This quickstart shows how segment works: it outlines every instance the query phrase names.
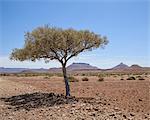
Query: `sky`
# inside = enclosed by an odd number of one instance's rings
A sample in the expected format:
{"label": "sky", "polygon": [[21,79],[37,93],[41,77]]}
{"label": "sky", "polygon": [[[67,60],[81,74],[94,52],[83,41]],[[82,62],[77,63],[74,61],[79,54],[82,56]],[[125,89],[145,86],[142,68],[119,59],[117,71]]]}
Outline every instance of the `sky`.
{"label": "sky", "polygon": [[47,64],[42,60],[35,62],[26,61],[22,62],[16,61],[10,61],[9,57],[11,53],[14,48],[22,48],[24,44],[24,35],[27,31],[31,32],[34,28],[48,24],[49,25],[64,28],[62,29],[73,28],[79,30],[87,29],[103,36],[107,36],[109,43],[104,49],[100,48],[92,51],[86,52],[81,53],[78,57],[72,58],[68,63],[68,65],[74,62],[88,63],[92,65],[96,66],[100,68],[110,68],[122,62],[128,65],[137,64],[143,66],[150,66],[150,15],[150,0],[75,0],[12,0],[0,0],[0,67],[42,68],[60,67],[60,64],[56,61],[52,61]]}

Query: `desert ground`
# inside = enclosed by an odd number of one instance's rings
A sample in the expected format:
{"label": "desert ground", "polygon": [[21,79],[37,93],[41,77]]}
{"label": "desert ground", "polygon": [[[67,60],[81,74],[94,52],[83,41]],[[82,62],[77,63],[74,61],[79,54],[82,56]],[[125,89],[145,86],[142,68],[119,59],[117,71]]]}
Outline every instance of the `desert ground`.
{"label": "desert ground", "polygon": [[[49,77],[41,76],[26,77],[8,76],[0,76],[0,119],[3,120],[149,120],[150,118],[150,75],[142,76],[145,80],[125,80],[129,76],[124,75],[122,81],[120,76],[108,76],[104,77],[104,81],[97,81],[100,79],[96,76],[76,76],[74,77],[80,81],[76,82],[70,82],[71,91],[71,95],[76,97],[70,97],[70,102],[66,102],[64,97],[65,91],[65,87],[64,82],[62,77],[54,76]],[[88,81],[83,81],[81,78],[88,77]],[[50,100],[53,100],[52,105]],[[58,99],[54,101],[53,99]]]}

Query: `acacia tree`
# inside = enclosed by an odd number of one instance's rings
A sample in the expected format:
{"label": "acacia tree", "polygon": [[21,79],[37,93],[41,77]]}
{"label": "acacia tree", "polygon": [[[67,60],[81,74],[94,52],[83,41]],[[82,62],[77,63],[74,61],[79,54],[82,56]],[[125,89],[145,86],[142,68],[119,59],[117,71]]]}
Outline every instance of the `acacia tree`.
{"label": "acacia tree", "polygon": [[34,61],[42,59],[44,59],[46,63],[50,61],[51,60],[56,60],[60,62],[62,66],[62,70],[65,83],[66,92],[66,96],[70,96],[70,89],[66,71],[66,65],[68,61],[69,60],[73,57],[84,51],[91,50],[95,49],[93,48],[104,47],[108,42],[106,37],[102,37],[99,35],[89,31],[90,30],[81,30],[67,29],[63,29],[54,27],[46,26],[42,26],[44,27],[39,27],[35,29],[31,32],[27,32],[25,35],[25,43],[23,48],[19,49],[14,49],[11,54],[10,59],[13,60],[17,60],[21,61],[28,60]]}

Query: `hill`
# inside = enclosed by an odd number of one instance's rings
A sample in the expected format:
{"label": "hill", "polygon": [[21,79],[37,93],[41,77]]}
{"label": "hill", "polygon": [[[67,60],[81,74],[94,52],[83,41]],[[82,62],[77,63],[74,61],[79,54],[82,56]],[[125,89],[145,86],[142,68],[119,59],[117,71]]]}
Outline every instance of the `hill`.
{"label": "hill", "polygon": [[129,68],[129,66],[123,63],[120,63],[120,64],[112,68],[114,70],[127,69]]}
{"label": "hill", "polygon": [[67,67],[67,70],[71,71],[84,70],[96,70],[100,69],[87,63],[73,63]]}

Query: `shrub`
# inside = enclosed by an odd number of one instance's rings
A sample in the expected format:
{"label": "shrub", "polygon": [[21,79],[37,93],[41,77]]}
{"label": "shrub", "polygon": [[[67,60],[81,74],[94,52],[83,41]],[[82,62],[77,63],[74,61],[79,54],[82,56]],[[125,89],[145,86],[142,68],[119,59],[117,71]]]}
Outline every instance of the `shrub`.
{"label": "shrub", "polygon": [[50,76],[44,76],[44,79],[50,79]]}
{"label": "shrub", "polygon": [[141,78],[141,76],[136,76],[136,78]]}
{"label": "shrub", "polygon": [[70,76],[71,77],[68,77],[69,82],[79,82],[79,80],[74,77]]}
{"label": "shrub", "polygon": [[63,74],[61,73],[56,73],[55,75],[58,77],[63,77]]}
{"label": "shrub", "polygon": [[120,80],[124,80],[122,77]]}
{"label": "shrub", "polygon": [[85,76],[85,73],[82,73],[81,76]]}
{"label": "shrub", "polygon": [[128,78],[126,79],[128,80],[135,80],[137,79],[133,76],[132,76]]}
{"label": "shrub", "polygon": [[90,80],[86,77],[82,78],[82,81],[86,81]]}
{"label": "shrub", "polygon": [[146,80],[144,78],[140,78],[137,80]]}
{"label": "shrub", "polygon": [[146,80],[144,78],[140,76],[139,78],[138,76],[138,80]]}
{"label": "shrub", "polygon": [[104,81],[104,77],[103,79],[102,77],[97,80],[100,82]]}

